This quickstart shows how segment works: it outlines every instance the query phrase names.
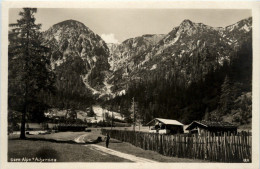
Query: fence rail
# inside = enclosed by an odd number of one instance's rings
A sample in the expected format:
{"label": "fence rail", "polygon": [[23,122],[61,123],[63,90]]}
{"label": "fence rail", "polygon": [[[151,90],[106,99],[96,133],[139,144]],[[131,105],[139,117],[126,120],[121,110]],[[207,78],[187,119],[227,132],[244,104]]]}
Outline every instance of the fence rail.
{"label": "fence rail", "polygon": [[146,150],[150,150],[155,151],[166,156],[170,156],[184,158],[198,159],[202,159],[211,161],[224,162],[251,162],[251,157],[252,137],[249,132],[245,132],[234,135],[225,133],[219,136],[207,134],[203,136],[193,135],[177,134],[179,135],[164,135],[148,133],[140,132],[129,131],[119,130],[112,130],[102,129],[102,134],[109,133],[110,137],[121,141],[128,142],[136,146]]}

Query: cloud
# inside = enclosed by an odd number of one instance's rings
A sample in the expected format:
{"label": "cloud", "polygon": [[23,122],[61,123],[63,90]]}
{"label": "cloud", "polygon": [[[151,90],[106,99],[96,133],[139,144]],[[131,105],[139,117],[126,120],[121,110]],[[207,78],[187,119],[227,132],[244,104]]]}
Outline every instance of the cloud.
{"label": "cloud", "polygon": [[114,34],[112,33],[108,34],[102,34],[101,37],[106,43],[118,43],[120,42],[116,39]]}

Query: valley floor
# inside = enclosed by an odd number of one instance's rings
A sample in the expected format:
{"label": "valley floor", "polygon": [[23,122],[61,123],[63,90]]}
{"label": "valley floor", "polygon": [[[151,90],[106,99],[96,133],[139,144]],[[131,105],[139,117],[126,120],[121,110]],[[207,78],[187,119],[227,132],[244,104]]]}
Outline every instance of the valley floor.
{"label": "valley floor", "polygon": [[[8,143],[8,161],[12,161],[14,159],[20,159],[24,157],[29,158],[41,157],[42,159],[47,158],[54,158],[61,162],[205,162],[207,161],[190,159],[171,157],[167,157],[155,152],[141,149],[130,144],[113,139],[110,140],[109,149],[105,148],[104,136],[100,134],[100,129],[92,129],[92,131],[88,133],[84,132],[64,132],[42,135],[27,135],[28,139],[26,140],[20,140],[18,135],[10,135]],[[83,144],[83,142],[90,142],[97,139],[97,137],[101,137],[103,141],[96,144]],[[78,140],[78,143],[74,142]]]}

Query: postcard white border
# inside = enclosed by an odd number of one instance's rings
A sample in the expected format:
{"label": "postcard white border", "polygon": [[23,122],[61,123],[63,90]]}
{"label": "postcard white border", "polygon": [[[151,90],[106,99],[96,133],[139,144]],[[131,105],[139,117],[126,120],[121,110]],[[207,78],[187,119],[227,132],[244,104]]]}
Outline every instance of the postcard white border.
{"label": "postcard white border", "polygon": [[[1,33],[2,37],[1,42],[1,107],[1,128],[0,132],[1,136],[1,156],[0,169],[45,169],[47,168],[52,169],[64,169],[71,168],[69,169],[102,168],[110,169],[119,168],[126,168],[124,169],[137,168],[147,169],[156,168],[181,168],[206,169],[210,168],[219,169],[227,168],[232,169],[245,169],[249,168],[254,169],[259,168],[259,119],[260,101],[259,97],[260,93],[259,86],[260,88],[260,65],[259,60],[260,49],[259,51],[260,43],[260,2],[227,2],[223,1],[217,2],[197,2],[193,1],[189,2],[167,1],[107,1],[66,1],[60,2],[43,1],[35,2],[29,1],[25,2],[21,1],[16,1],[2,2],[2,18]],[[252,131],[253,135],[252,163],[172,163],[158,163],[154,164],[148,163],[77,163],[73,162],[59,163],[8,163],[7,160],[7,83],[8,79],[7,74],[8,56],[7,52],[8,42],[8,8],[21,8],[24,7],[51,8],[151,8],[156,9],[160,8],[175,9],[252,9],[253,27],[253,108]]]}

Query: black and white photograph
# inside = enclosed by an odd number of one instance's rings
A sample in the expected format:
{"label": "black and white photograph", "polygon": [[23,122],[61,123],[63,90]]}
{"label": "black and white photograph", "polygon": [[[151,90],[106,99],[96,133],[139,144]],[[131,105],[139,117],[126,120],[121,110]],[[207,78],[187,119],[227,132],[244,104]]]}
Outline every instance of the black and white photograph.
{"label": "black and white photograph", "polygon": [[179,163],[190,164],[200,163],[197,167],[206,163],[212,163],[210,169],[219,164],[244,166],[244,168],[259,168],[259,161],[254,156],[258,157],[259,145],[253,139],[259,140],[259,123],[255,124],[259,119],[259,111],[254,115],[253,110],[259,110],[259,105],[253,104],[259,93],[254,94],[254,75],[259,73],[253,72],[257,58],[254,37],[259,30],[254,28],[257,11],[250,8],[192,8],[192,2],[189,8],[146,7],[138,8],[97,6],[92,8],[76,6],[70,7],[70,2],[62,2],[68,7],[27,5],[7,8],[7,25],[5,34],[6,40],[6,52],[2,56],[6,61],[6,109],[2,109],[1,115],[6,121],[6,125],[1,124],[1,131],[4,131],[6,143],[6,153],[1,155],[7,164],[27,163],[35,166],[39,163],[99,164],[105,166],[110,163],[123,164],[142,163],[154,168],[152,163],[168,164],[172,168]]}

